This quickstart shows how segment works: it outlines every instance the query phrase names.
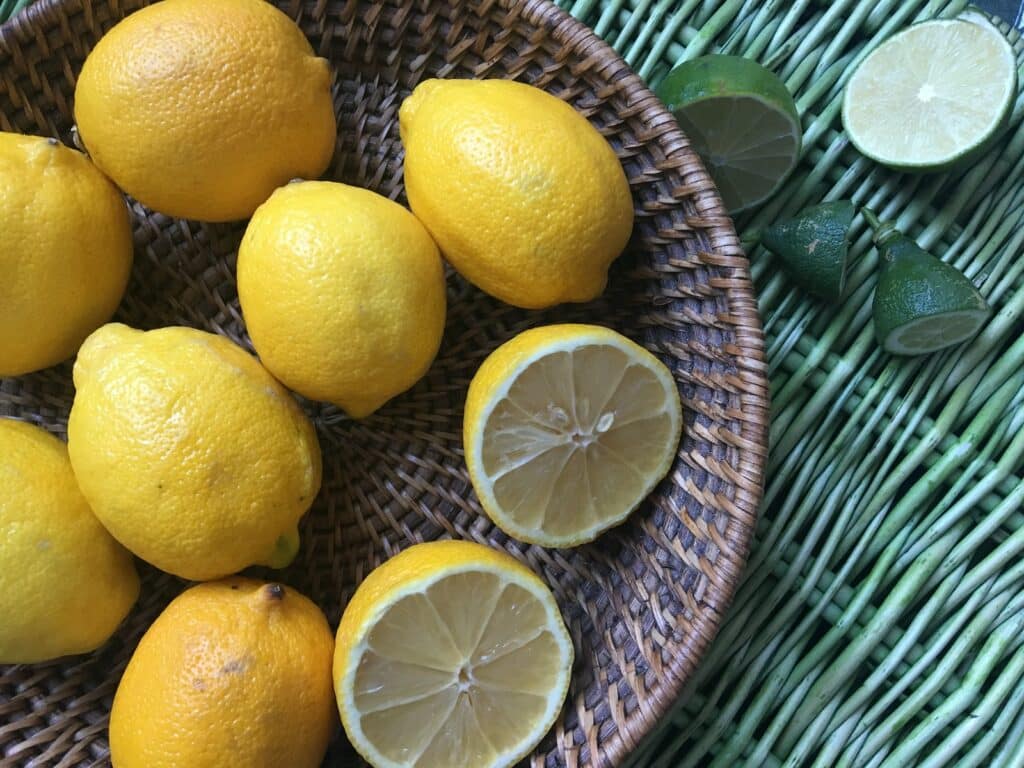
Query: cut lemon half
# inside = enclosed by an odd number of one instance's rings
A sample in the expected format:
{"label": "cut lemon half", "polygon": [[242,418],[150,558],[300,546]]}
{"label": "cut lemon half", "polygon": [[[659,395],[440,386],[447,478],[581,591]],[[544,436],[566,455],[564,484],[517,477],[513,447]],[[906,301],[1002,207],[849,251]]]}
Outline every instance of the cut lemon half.
{"label": "cut lemon half", "polygon": [[987,147],[1008,120],[1017,91],[1017,64],[1011,45],[996,27],[976,13],[959,19],[932,20],[913,25],[886,41],[864,59],[847,83],[842,109],[843,123],[852,142],[862,154],[882,164],[902,170],[942,171]]}
{"label": "cut lemon half", "polygon": [[598,326],[564,324],[527,330],[494,351],[479,369],[469,388],[464,424],[466,458],[471,480],[486,513],[505,533],[527,542],[554,547],[574,546],[589,541],[626,518],[668,472],[678,448],[683,418],[677,386],[670,371],[648,351],[614,331]]}
{"label": "cut lemon half", "polygon": [[364,758],[377,768],[497,768],[514,765],[536,747],[557,718],[568,689],[573,658],[573,646],[552,593],[534,573],[508,555],[471,542],[443,541],[414,545],[373,571],[361,584],[346,609],[338,629],[334,673],[339,709],[348,737]]}

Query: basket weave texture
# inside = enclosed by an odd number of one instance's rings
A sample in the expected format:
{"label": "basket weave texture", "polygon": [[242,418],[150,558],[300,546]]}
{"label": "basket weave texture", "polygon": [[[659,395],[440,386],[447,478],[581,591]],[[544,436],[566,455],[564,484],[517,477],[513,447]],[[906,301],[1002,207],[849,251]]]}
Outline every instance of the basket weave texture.
{"label": "basket weave texture", "polygon": [[[669,114],[611,48],[555,6],[541,0],[390,0],[386,2],[283,0],[277,4],[299,22],[316,50],[333,64],[340,141],[328,176],[404,200],[397,109],[414,84],[428,77],[514,78],[538,85],[575,105],[614,145],[630,179],[637,215],[632,245],[614,267],[608,294],[592,304],[531,313],[500,304],[449,273],[449,318],[440,356],[423,382],[369,419],[354,423],[333,407],[306,402],[325,451],[324,491],[302,524],[302,554],[280,578],[315,598],[335,626],[354,588],[370,569],[410,543],[445,537],[471,539],[505,549],[540,573],[554,590],[576,645],[577,661],[569,700],[558,723],[532,758],[533,765],[618,766],[667,710],[714,635],[736,584],[750,543],[766,457],[767,399],[762,337],[746,261],[710,180]],[[469,379],[490,350],[528,326],[566,320],[609,324],[644,344],[673,369],[687,414],[684,439],[671,473],[627,524],[576,550],[548,551],[509,540],[483,516],[468,482],[461,447],[462,406]],[[0,768],[108,765],[105,729],[111,700],[121,672],[142,632],[184,584],[169,576],[145,568],[142,599],[114,640],[94,655],[48,665],[0,667]],[[118,319],[141,329],[180,324],[209,329],[249,346],[237,301],[233,263],[245,224],[211,225],[168,219],[133,204],[136,264]],[[92,45],[117,21],[146,3],[142,0],[42,0],[0,29],[0,130],[57,136],[70,143],[75,76]],[[62,436],[73,394],[69,364],[30,376],[0,381],[0,415],[31,420]],[[325,765],[361,765],[340,736]]]}

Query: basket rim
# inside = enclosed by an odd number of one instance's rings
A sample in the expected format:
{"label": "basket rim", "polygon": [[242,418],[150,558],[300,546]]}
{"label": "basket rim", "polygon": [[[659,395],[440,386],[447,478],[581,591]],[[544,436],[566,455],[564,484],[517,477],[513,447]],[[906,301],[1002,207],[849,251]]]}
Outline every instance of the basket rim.
{"label": "basket rim", "polygon": [[[728,216],[716,186],[672,114],[611,45],[591,29],[550,0],[481,0],[485,8],[492,3],[541,29],[558,43],[578,53],[598,60],[597,70],[621,87],[621,93],[651,126],[657,126],[657,135],[651,140],[666,147],[666,159],[688,154],[703,189],[698,193],[700,229],[712,233],[735,254],[744,255],[732,219]],[[729,299],[730,325],[734,333],[732,359],[749,362],[738,370],[740,412],[748,417],[740,420],[735,471],[747,480],[750,487],[738,488],[730,503],[745,512],[753,523],[762,499],[768,450],[768,415],[769,389],[762,326],[748,264],[744,257],[731,265],[733,279],[743,285],[722,288]],[[726,579],[711,580],[702,601],[709,609],[694,613],[690,621],[694,631],[686,635],[654,687],[647,690],[651,697],[632,713],[626,729],[619,727],[602,742],[600,755],[591,755],[594,764],[618,765],[648,737],[653,734],[675,705],[689,677],[688,669],[698,665],[717,633],[732,602],[752,544],[754,525],[744,526],[735,548],[722,552],[731,568]],[[36,26],[49,14],[68,7],[90,15],[94,0],[35,0],[0,26],[0,56],[12,56],[11,44],[41,42]],[[680,204],[685,197],[694,197],[693,191],[674,190],[671,197]]]}
{"label": "basket rim", "polygon": [[[549,0],[498,0],[498,5],[511,12],[520,12],[526,20],[545,29],[560,43],[577,50],[583,49],[603,60],[599,70],[606,73],[610,81],[622,81],[625,98],[645,113],[650,124],[659,126],[658,143],[667,144],[680,143],[697,162],[701,174],[710,185],[710,191],[702,194],[702,217],[709,220],[708,229],[713,229],[739,252],[740,246],[732,219],[728,216],[717,188],[674,116],[612,46],[599,37],[587,26]],[[690,622],[695,630],[686,637],[686,653],[676,653],[657,687],[651,690],[654,705],[638,711],[639,729],[624,733],[620,727],[602,743],[603,752],[610,765],[618,765],[649,736],[672,710],[689,678],[682,659],[688,657],[698,665],[721,626],[723,618],[735,595],[753,538],[754,528],[748,525],[739,548],[734,551],[736,570],[731,578],[711,583],[703,601],[717,605],[717,609],[695,613]],[[744,445],[738,448],[738,463],[754,482],[756,492],[737,496],[732,502],[747,511],[755,521],[763,493],[763,478],[768,450],[768,429],[767,406],[769,394],[762,328],[748,265],[738,267],[747,286],[741,291],[731,287],[724,289],[729,296],[732,325],[748,328],[751,334],[737,334],[733,344],[739,352],[731,357],[748,357],[755,363],[755,376],[745,376],[739,392],[743,413],[756,412],[762,416],[740,421]],[[753,454],[745,462],[745,453]],[[683,196],[673,193],[677,201]]]}

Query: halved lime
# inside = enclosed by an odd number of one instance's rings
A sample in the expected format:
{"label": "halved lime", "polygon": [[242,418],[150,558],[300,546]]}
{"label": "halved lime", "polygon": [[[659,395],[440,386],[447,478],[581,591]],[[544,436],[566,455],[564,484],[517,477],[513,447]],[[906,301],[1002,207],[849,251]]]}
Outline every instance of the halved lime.
{"label": "halved lime", "polygon": [[672,70],[658,88],[658,95],[674,114],[716,183],[727,209],[735,213],[763,202],[777,190],[796,164],[801,147],[802,131],[798,112],[791,94],[777,76],[753,60],[728,55],[709,55],[683,63]]}
{"label": "halved lime", "polygon": [[882,265],[873,305],[873,316],[876,335],[883,348],[894,354],[909,355],[927,354],[962,342],[974,336],[990,316],[991,310],[983,296],[962,272],[919,247],[913,240],[899,233],[891,222],[881,223],[871,211],[865,209],[863,213],[875,230],[875,241],[880,253]]}
{"label": "halved lime", "polygon": [[962,18],[927,21],[909,27],[882,44],[862,61],[847,83],[842,110],[844,126],[852,142],[863,155],[898,170],[942,171],[984,148],[996,137],[1008,118],[1017,92],[1017,68],[1014,52],[1003,34],[977,13]]}
{"label": "halved lime", "polygon": [[804,210],[794,218],[778,222],[764,230],[761,242],[779,257],[790,276],[805,291],[825,299],[835,301],[841,298],[846,284],[850,228],[855,215],[855,207],[851,201],[830,201]]}

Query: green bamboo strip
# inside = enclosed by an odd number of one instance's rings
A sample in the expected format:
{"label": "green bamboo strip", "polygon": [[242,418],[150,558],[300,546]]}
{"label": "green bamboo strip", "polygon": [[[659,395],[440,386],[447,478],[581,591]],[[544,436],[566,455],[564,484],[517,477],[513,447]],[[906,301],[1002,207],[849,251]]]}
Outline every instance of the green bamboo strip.
{"label": "green bamboo strip", "polygon": [[[972,664],[959,693],[950,698],[924,723],[915,728],[910,737],[902,741],[897,749],[882,764],[882,768],[902,768],[913,763],[914,759],[930,739],[937,734],[939,726],[960,715],[977,695],[995,665],[1012,642],[1019,639],[1020,631],[1024,626],[1024,614],[1019,614],[1014,620],[1000,627],[990,635]],[[1022,661],[1012,665],[1015,669]]]}
{"label": "green bamboo strip", "polygon": [[[910,721],[914,714],[922,710],[932,698],[951,677],[955,677],[955,671],[962,661],[970,655],[975,643],[985,636],[990,631],[992,623],[1009,601],[1009,595],[999,594],[982,603],[978,611],[948,649],[938,657],[938,662],[933,669],[915,689],[889,714],[882,718],[863,747],[863,754],[872,755],[890,740],[889,736],[897,732]],[[879,716],[883,713],[876,707],[866,716],[870,718],[873,710]]]}
{"label": "green bamboo strip", "polygon": [[[910,595],[919,589],[953,547],[960,531],[958,526],[934,543],[916,559],[886,598],[864,633],[842,651],[831,668],[829,678],[818,682],[794,715],[782,738],[783,749],[791,748],[797,737],[809,725],[814,710],[837,690],[838,686],[850,676],[878,641],[879,634],[905,610]],[[919,497],[929,495],[939,477],[962,463],[962,457],[952,455],[948,462],[941,462],[926,473],[897,504],[882,527],[883,532],[901,508],[905,509]],[[882,579],[878,571],[882,565],[886,571],[893,565],[898,553],[896,543],[901,542],[909,531],[904,527],[882,552],[872,572],[875,584],[862,590],[864,595],[870,595]],[[841,627],[836,627],[820,642],[823,649],[837,642],[842,633]],[[951,405],[967,395],[959,389],[950,400]],[[950,413],[948,404],[942,415]],[[888,540],[881,532],[877,538]],[[911,453],[911,463],[917,463]]]}
{"label": "green bamboo strip", "polygon": [[[977,706],[973,707],[970,716],[962,720],[951,735],[925,760],[920,763],[920,768],[940,768],[949,763],[943,762],[944,755],[955,754],[970,743],[974,737],[991,718],[995,720],[994,725],[985,728],[986,733],[970,752],[958,761],[959,768],[969,768],[980,765],[998,738],[998,730],[1003,715],[1012,714],[1024,700],[1024,648],[1017,651]],[[1010,717],[1006,716],[1005,721],[1008,727]]]}
{"label": "green bamboo strip", "polygon": [[[728,728],[730,724],[734,719],[743,701],[750,693],[757,678],[756,674],[748,674],[739,681],[739,685],[732,697],[730,704],[722,705],[719,711],[719,715],[704,729],[702,740],[710,744],[717,740]],[[769,663],[782,638],[777,638],[776,643],[768,646],[754,661],[753,670],[759,670]],[[722,760],[732,761],[742,752],[742,746],[738,753],[733,749],[731,744],[726,744],[723,748],[713,765]],[[750,742],[742,744],[743,748]],[[667,765],[663,760],[662,765]]]}
{"label": "green bamboo strip", "polygon": [[[672,14],[667,23],[663,25],[637,71],[640,77],[650,82],[652,75],[659,64],[664,53],[670,43],[678,34],[687,18],[690,17],[700,0],[685,0]],[[654,18],[648,20],[648,26],[655,26]],[[637,51],[636,56],[640,55],[641,51]]]}
{"label": "green bamboo strip", "polygon": [[990,765],[995,766],[1004,766],[1008,768],[1024,768],[1024,751],[1021,747],[1024,742],[1024,710],[1021,710],[1010,729],[1009,733],[1000,748],[995,754]]}
{"label": "green bamboo strip", "polygon": [[[954,578],[947,578],[939,586],[925,604],[918,611],[904,632],[886,652],[879,664],[856,690],[843,703],[836,714],[835,719],[840,722],[848,720],[859,710],[866,706],[873,697],[877,697],[889,684],[890,678],[909,654],[938,613],[943,603],[958,586]],[[958,570],[961,574],[967,570],[965,565]]]}
{"label": "green bamboo strip", "polygon": [[[901,557],[900,563],[913,559],[925,548],[951,528],[954,523],[962,517],[969,514],[978,502],[1008,477],[1024,458],[1024,430],[1020,430],[1014,436],[1009,445],[1003,448],[994,469],[975,482],[949,510],[946,514],[928,525],[926,530],[915,531],[914,542],[909,551]],[[963,560],[965,553],[971,552],[993,533],[1005,519],[996,514],[989,514],[975,526],[958,546],[952,557]],[[1024,384],[1024,371],[1022,374],[1007,381],[990,403],[994,404],[1005,397],[1007,401],[1019,392]],[[954,452],[971,450],[974,446],[966,441],[962,441],[954,448]],[[1001,410],[993,408],[994,415],[990,413],[985,422],[986,429],[991,423],[988,418],[997,418],[1002,415]],[[989,405],[979,413],[979,418],[985,413]]]}
{"label": "green bamboo strip", "polygon": [[715,12],[700,29],[696,37],[687,44],[683,55],[676,60],[676,64],[695,58],[703,54],[711,45],[714,39],[740,11],[744,4],[741,0],[723,0]]}
{"label": "green bamboo strip", "polygon": [[[860,395],[886,388],[882,382],[878,382],[872,387],[866,387],[861,383],[857,384],[858,393],[852,396],[845,407],[848,412],[852,408],[860,405]],[[990,511],[1000,499],[994,494],[990,494],[982,499],[979,504],[986,512]],[[999,487],[999,493],[1005,494],[1009,492],[1013,485],[1022,479],[1012,474]],[[949,450],[955,441],[952,436],[946,435],[937,447],[939,453]],[[929,429],[933,422],[926,418],[921,422],[923,431]],[[824,378],[824,374],[819,373],[817,378],[812,378],[810,386],[814,386]],[[937,459],[936,456],[931,456],[926,459],[926,466],[932,466]],[[911,446],[917,445],[917,438],[911,437]],[[1020,516],[1019,524],[1024,524],[1024,516]],[[986,471],[990,470],[994,465],[986,467]],[[1015,521],[1013,528],[1018,527]]]}

